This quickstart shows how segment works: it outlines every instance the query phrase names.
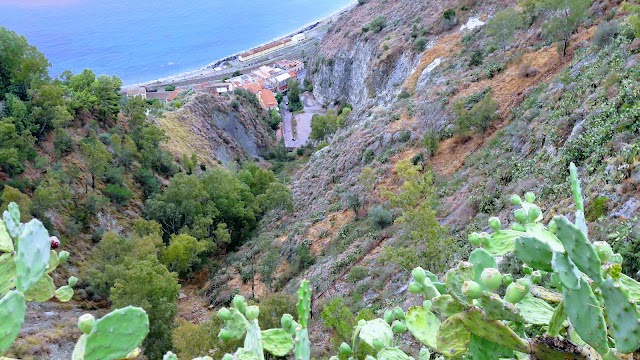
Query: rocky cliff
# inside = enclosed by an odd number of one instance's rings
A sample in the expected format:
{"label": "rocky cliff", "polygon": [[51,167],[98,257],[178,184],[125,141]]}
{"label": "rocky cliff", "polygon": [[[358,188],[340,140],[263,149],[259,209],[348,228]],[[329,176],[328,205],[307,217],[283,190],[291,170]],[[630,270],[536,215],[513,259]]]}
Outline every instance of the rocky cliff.
{"label": "rocky cliff", "polygon": [[226,165],[238,160],[255,159],[260,157],[261,151],[274,143],[275,139],[268,129],[266,112],[252,99],[236,95],[229,97],[220,97],[202,93],[194,95],[183,108],[173,112],[166,113],[156,119],[159,126],[165,130],[170,138],[167,146],[172,153],[178,155],[196,153],[201,161],[208,163],[218,162]]}

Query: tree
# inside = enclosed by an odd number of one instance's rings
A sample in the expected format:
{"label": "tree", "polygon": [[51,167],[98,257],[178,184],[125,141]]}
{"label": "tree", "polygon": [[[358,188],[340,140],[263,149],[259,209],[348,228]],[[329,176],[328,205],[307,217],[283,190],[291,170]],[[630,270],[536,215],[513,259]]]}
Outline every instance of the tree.
{"label": "tree", "polygon": [[263,214],[271,210],[281,210],[287,212],[292,211],[294,207],[291,190],[284,184],[277,182],[271,182],[268,186],[264,194],[259,195],[256,199],[256,203],[260,210]]}
{"label": "tree", "polygon": [[162,256],[162,263],[166,265],[169,270],[177,272],[182,277],[188,276],[200,263],[199,255],[206,250],[205,244],[200,242],[195,238],[186,234],[181,234],[171,236],[170,244]]}
{"label": "tree", "polygon": [[27,39],[23,36],[19,36],[14,32],[0,26],[0,100],[4,99],[6,94],[11,93],[16,95],[24,101],[27,97],[27,92],[31,85],[40,82],[48,80],[48,72],[47,70],[50,65],[46,57],[33,46],[28,44]]}
{"label": "tree", "polygon": [[515,33],[520,27],[522,25],[523,19],[521,13],[513,7],[509,7],[496,13],[486,25],[486,33],[493,38],[495,44],[504,50],[512,39]]}
{"label": "tree", "polygon": [[403,226],[403,234],[399,242],[393,247],[385,247],[383,251],[382,260],[399,266],[408,272],[415,267],[420,266],[435,272],[439,272],[445,269],[453,250],[452,240],[447,234],[447,230],[438,223],[434,208],[435,190],[433,175],[431,171],[423,169],[421,165],[416,166],[411,164],[410,160],[403,160],[396,166],[397,174],[405,181],[396,194],[385,190],[385,195],[389,200],[392,206],[402,211],[401,215],[394,221]]}
{"label": "tree", "polygon": [[130,305],[141,307],[146,311],[149,317],[150,329],[149,333],[143,344],[146,356],[151,359],[161,359],[164,353],[172,348],[171,330],[177,310],[177,300],[180,289],[176,274],[168,271],[166,267],[153,258],[147,259],[130,263],[127,269],[112,287],[110,299],[114,308],[122,308]]}
{"label": "tree", "polygon": [[21,221],[26,222],[30,217],[31,207],[32,203],[28,196],[20,191],[19,189],[12,187],[8,185],[5,185],[2,194],[0,205],[0,214],[7,210],[8,206],[11,202],[15,202],[20,208]]}
{"label": "tree", "polygon": [[104,144],[94,137],[88,142],[81,143],[81,150],[87,164],[87,170],[91,176],[92,187],[95,191],[95,178],[103,176],[112,160],[112,156],[111,154]]}
{"label": "tree", "polygon": [[290,111],[295,112],[303,110],[304,107],[301,100],[300,95],[301,89],[300,91],[299,82],[295,79],[290,79],[288,82],[288,98],[289,104],[288,106]]}
{"label": "tree", "polygon": [[66,207],[72,199],[72,191],[69,185],[64,183],[53,173],[49,172],[44,179],[35,190],[33,196],[34,208],[40,213],[45,209],[60,210]]}
{"label": "tree", "polygon": [[321,313],[321,317],[325,326],[333,330],[333,336],[336,344],[340,344],[342,342],[350,342],[352,329],[356,324],[356,318],[344,302],[342,297],[332,298],[329,303],[324,306]]}
{"label": "tree", "polygon": [[582,23],[586,20],[591,3],[591,0],[539,0],[538,6],[548,17],[542,27],[543,31],[548,38],[553,41],[559,42],[562,55],[564,58],[571,37],[577,30]]}

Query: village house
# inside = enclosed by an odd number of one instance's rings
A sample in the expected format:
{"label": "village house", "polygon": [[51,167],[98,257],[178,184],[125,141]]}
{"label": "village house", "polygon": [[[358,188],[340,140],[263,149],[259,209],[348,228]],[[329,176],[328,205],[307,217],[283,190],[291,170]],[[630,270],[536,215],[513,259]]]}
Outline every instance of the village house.
{"label": "village house", "polygon": [[298,60],[292,60],[284,59],[282,60],[276,61],[273,65],[278,68],[284,69],[287,70],[292,70],[298,72],[304,69],[304,64],[302,61]]}
{"label": "village house", "polygon": [[230,83],[213,83],[208,89],[209,93],[216,95],[224,95],[233,92],[234,88],[232,84]]}
{"label": "village house", "polygon": [[156,99],[166,103],[170,102],[176,99],[182,89],[177,89],[173,91],[169,91],[147,92],[146,95],[146,99]]}
{"label": "village house", "polygon": [[262,90],[258,92],[257,96],[260,103],[263,108],[267,110],[273,109],[277,109],[278,107],[278,103],[275,97],[273,92],[267,89],[262,89]]}
{"label": "village house", "polygon": [[138,87],[128,88],[126,91],[126,96],[130,98],[135,97],[142,97],[143,99],[147,99],[147,89],[143,86]]}
{"label": "village house", "polygon": [[287,91],[288,87],[288,80],[292,78],[290,74],[288,73],[284,73],[279,75],[274,78],[274,82],[273,84],[277,92]]}

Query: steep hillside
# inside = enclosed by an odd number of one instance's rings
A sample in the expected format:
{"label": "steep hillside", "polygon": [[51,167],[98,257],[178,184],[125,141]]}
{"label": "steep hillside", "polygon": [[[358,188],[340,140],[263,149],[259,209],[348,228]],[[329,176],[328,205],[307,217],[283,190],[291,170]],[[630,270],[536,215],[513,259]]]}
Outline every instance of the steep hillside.
{"label": "steep hillside", "polygon": [[168,150],[175,154],[190,154],[195,151],[199,159],[208,164],[218,162],[226,165],[243,160],[253,160],[259,158],[266,149],[274,145],[275,141],[273,133],[269,131],[267,121],[268,115],[253,98],[253,103],[250,98],[232,94],[232,98],[220,97],[207,94],[197,94],[190,98],[185,106],[177,111],[166,113],[156,118],[156,123],[167,132],[169,139],[167,145]]}
{"label": "steep hillside", "polygon": [[[418,209],[422,201],[434,202],[438,221],[446,230],[446,238],[425,238],[420,246],[425,254],[448,250],[447,266],[468,255],[470,248],[465,239],[470,232],[488,229],[486,220],[496,214],[505,224],[510,222],[509,194],[533,191],[550,207],[544,209],[547,221],[555,215],[572,212],[571,194],[565,181],[570,161],[578,164],[584,184],[590,224],[597,239],[613,239],[616,250],[635,246],[639,205],[638,180],[638,142],[640,135],[636,125],[638,45],[625,13],[610,2],[592,2],[568,39],[566,49],[547,33],[553,14],[520,7],[512,1],[472,1],[458,2],[366,1],[335,23],[321,46],[322,51],[309,63],[314,95],[328,106],[346,102],[355,106],[344,127],[326,139],[329,145],[315,152],[290,181],[296,207],[293,216],[263,226],[263,235],[251,246],[255,252],[275,253],[282,257],[274,284],[292,293],[301,277],[310,279],[315,292],[314,307],[317,316],[332,298],[340,296],[354,313],[366,307],[375,311],[408,301],[405,292],[407,275],[395,253],[413,245],[407,222],[396,221],[409,209],[398,205],[393,195],[407,191],[401,187],[411,179],[398,165],[415,164],[424,174],[433,174],[433,195],[414,199]],[[521,19],[516,25],[491,23],[497,12],[511,6]],[[331,347],[318,324],[314,329],[317,354],[324,354]],[[513,34],[505,39],[494,29],[512,25]],[[631,254],[631,259],[624,265],[627,270],[638,271]],[[395,225],[388,227],[387,215],[396,219]],[[300,263],[310,253],[313,260]],[[430,260],[411,264],[425,266]]]}

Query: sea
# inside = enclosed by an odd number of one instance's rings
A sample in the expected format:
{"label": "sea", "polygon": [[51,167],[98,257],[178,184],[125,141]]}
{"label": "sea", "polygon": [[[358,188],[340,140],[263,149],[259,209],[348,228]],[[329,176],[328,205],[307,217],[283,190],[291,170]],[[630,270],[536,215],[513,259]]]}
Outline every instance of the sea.
{"label": "sea", "polygon": [[326,17],[350,5],[354,0],[178,0],[161,1],[140,0],[0,0],[0,25],[27,37],[28,41],[46,55],[51,64],[50,75],[55,76],[66,70],[76,73],[90,67],[97,75],[118,75],[125,85],[136,84],[195,70],[225,57],[273,40]]}

